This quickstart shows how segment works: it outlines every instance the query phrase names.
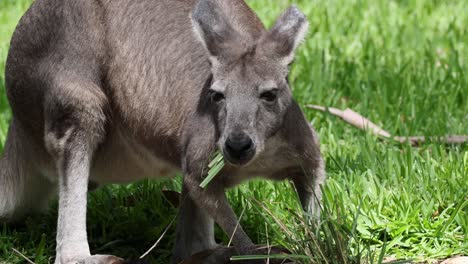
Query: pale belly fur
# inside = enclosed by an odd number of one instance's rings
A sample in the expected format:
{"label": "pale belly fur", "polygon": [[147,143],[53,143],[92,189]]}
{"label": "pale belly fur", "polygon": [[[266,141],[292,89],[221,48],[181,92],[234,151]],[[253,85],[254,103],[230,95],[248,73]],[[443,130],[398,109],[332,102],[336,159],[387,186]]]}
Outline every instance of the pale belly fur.
{"label": "pale belly fur", "polygon": [[[91,181],[98,183],[126,183],[148,178],[172,177],[181,170],[173,166],[167,162],[158,158],[147,148],[124,134],[118,130],[112,133],[100,150],[96,154],[90,177]],[[153,148],[156,146],[150,146]]]}

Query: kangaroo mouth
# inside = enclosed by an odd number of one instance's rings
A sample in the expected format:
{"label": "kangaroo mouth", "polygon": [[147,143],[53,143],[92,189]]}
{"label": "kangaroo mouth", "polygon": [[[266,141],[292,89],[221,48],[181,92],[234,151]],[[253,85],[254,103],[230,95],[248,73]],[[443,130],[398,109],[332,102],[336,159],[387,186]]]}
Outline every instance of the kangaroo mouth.
{"label": "kangaroo mouth", "polygon": [[223,150],[223,155],[226,161],[230,164],[236,166],[243,166],[248,164],[253,158],[255,154],[255,149],[252,149],[246,152],[237,154],[229,153],[229,151],[225,150]]}

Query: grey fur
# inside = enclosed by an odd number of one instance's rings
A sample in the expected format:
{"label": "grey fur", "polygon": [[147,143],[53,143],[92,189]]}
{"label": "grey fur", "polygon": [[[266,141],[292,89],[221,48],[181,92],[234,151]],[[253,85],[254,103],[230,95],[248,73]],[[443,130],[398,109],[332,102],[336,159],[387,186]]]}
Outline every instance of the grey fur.
{"label": "grey fur", "polygon": [[[238,254],[248,254],[255,246],[240,226],[233,235],[237,219],[224,194],[225,189],[256,176],[275,180],[292,179],[305,210],[319,214],[320,186],[325,180],[324,165],[320,154],[318,139],[293,98],[287,82],[288,65],[307,28],[305,16],[293,6],[283,14],[271,30],[267,31],[257,17],[242,0],[36,0],[21,20],[13,36],[6,66],[7,95],[13,111],[13,120],[10,127],[4,153],[0,161],[0,218],[7,221],[17,220],[44,206],[57,188],[59,195],[59,213],[56,264],[120,262],[110,256],[91,256],[86,235],[86,195],[89,183],[129,182],[142,178],[168,176],[181,169],[184,175],[183,195],[173,262],[177,262],[201,250],[216,247],[213,236],[213,219],[230,236]],[[217,148],[222,150],[229,163],[205,190],[199,187],[210,154]]]}

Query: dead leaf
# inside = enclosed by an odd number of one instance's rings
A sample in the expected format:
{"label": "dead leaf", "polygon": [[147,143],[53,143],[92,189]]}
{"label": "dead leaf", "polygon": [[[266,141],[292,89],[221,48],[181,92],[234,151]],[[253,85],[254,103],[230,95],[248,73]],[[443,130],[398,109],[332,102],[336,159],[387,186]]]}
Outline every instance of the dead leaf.
{"label": "dead leaf", "polygon": [[441,264],[468,264],[468,257],[466,256],[459,256],[461,257],[456,257],[448,259],[442,262]]}
{"label": "dead leaf", "polygon": [[348,108],[344,110],[336,109],[338,108],[320,106],[316,105],[306,105],[307,108],[329,113],[340,118],[346,122],[362,130],[368,131],[375,135],[385,138],[392,139],[397,141],[401,143],[409,142],[412,146],[416,146],[427,141],[437,141],[448,144],[461,144],[468,141],[468,136],[464,135],[452,135],[440,137],[434,136],[435,137],[413,136],[392,136],[391,134],[375,124],[368,119],[364,117],[360,114]]}
{"label": "dead leaf", "polygon": [[397,261],[397,258],[393,256],[388,256],[390,257],[385,257],[382,262],[383,263],[390,263],[394,261]]}
{"label": "dead leaf", "polygon": [[389,133],[372,122],[358,113],[348,108],[344,110],[345,111],[336,108],[319,106],[315,105],[307,105],[306,107],[324,112],[328,112],[342,119],[346,122],[360,129],[364,130],[368,130],[372,133],[384,137],[389,138],[391,137],[390,133]]}

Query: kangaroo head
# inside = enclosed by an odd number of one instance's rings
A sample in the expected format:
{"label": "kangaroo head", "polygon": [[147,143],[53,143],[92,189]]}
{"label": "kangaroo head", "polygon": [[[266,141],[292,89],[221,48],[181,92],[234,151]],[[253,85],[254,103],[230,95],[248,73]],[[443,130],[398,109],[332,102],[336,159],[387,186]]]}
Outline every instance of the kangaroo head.
{"label": "kangaroo head", "polygon": [[223,153],[226,160],[233,165],[246,165],[265,149],[265,142],[281,128],[287,108],[292,101],[292,94],[287,81],[288,67],[292,62],[295,50],[304,37],[308,26],[307,18],[294,6],[289,7],[278,19],[272,28],[267,31],[263,30],[254,36],[247,33],[250,21],[237,22],[232,19],[233,14],[221,6],[220,1],[199,0],[192,14],[192,20],[194,31],[208,53],[211,62],[212,82],[208,95],[209,101],[214,110],[214,118],[218,132],[217,146]]}

